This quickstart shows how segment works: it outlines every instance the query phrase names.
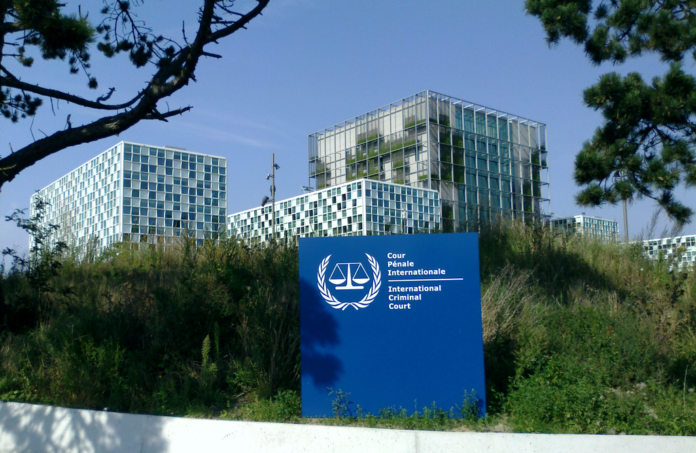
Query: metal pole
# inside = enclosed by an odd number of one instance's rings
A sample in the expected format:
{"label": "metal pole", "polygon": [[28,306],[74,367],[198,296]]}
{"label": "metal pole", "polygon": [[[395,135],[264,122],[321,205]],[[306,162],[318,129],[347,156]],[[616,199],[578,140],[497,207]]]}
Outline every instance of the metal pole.
{"label": "metal pole", "polygon": [[272,204],[272,236],[275,240],[275,231],[276,227],[275,214],[275,170],[274,153],[272,153],[272,183],[271,190],[272,200],[271,198]]}

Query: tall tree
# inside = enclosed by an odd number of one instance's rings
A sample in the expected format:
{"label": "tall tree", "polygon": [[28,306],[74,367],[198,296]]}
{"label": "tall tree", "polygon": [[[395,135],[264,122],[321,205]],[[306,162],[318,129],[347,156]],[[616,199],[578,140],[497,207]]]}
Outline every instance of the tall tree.
{"label": "tall tree", "polygon": [[575,198],[580,205],[595,206],[643,197],[654,199],[677,224],[689,223],[693,210],[674,198],[674,190],[680,183],[691,189],[696,185],[696,78],[684,71],[684,59],[696,60],[696,0],[526,0],[525,6],[528,13],[540,19],[546,32],[547,43],[552,46],[565,37],[583,46],[590,61],[597,66],[606,61],[621,65],[626,59],[656,52],[669,67],[666,73],[647,82],[636,72],[623,76],[613,72],[602,75],[598,83],[584,90],[584,103],[603,114],[604,122],[576,155],[574,179],[582,188]]}
{"label": "tall tree", "polygon": [[[253,19],[262,13],[270,0],[255,0],[248,9],[237,8],[234,0],[200,0],[197,31],[190,41],[185,35],[175,39],[155,34],[133,11],[146,0],[104,0],[100,22],[94,25],[80,7],[75,15],[63,13],[67,5],[56,0],[0,0],[0,114],[13,122],[34,116],[45,100],[66,102],[97,113],[101,118],[86,124],[73,125],[68,114],[64,127],[0,158],[0,189],[25,169],[42,159],[66,148],[118,134],[144,120],[166,121],[170,117],[187,112],[192,106],[161,110],[161,102],[194,80],[197,66],[202,57],[222,58],[206,50],[209,46],[245,27]],[[32,76],[37,74],[36,62],[32,55],[37,52],[42,60],[64,60],[71,74],[83,74],[90,89],[98,89],[98,78],[91,72],[90,57],[95,50],[110,58],[125,53],[136,68],[154,68],[154,73],[139,91],[122,103],[109,103],[116,88],[111,88],[92,99],[72,94],[60,88],[33,83]],[[10,71],[6,60],[13,58],[18,62],[17,69]]]}

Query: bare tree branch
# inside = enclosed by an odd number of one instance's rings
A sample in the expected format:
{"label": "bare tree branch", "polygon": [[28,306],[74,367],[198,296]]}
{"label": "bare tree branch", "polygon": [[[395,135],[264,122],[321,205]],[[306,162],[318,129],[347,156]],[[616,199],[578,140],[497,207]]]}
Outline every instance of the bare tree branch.
{"label": "bare tree branch", "polygon": [[[129,101],[123,104],[111,105],[101,104],[113,94],[114,88],[110,89],[109,93],[100,97],[95,102],[64,92],[22,82],[10,76],[0,77],[0,86],[19,89],[54,99],[67,101],[80,106],[98,110],[124,110],[116,115],[105,117],[84,125],[56,132],[30,144],[5,157],[0,160],[0,186],[12,180],[22,171],[42,159],[69,147],[87,143],[121,133],[143,120],[157,120],[164,121],[173,116],[182,114],[190,110],[191,106],[184,107],[162,113],[157,110],[158,102],[170,96],[195,79],[195,70],[201,57],[211,57],[218,58],[222,56],[205,51],[205,46],[230,35],[243,28],[253,19],[259,15],[268,4],[270,0],[257,0],[257,6],[245,14],[230,11],[233,3],[225,0],[204,0],[199,13],[199,26],[194,40],[176,52],[160,57],[157,62],[158,68],[145,88]],[[240,18],[234,21],[216,21],[215,9],[222,10],[222,14],[229,14]]]}
{"label": "bare tree branch", "polygon": [[139,93],[132,99],[126,103],[115,105],[102,104],[99,99],[106,100],[111,96],[110,92],[107,97],[100,97],[97,101],[92,101],[67,93],[57,90],[42,87],[38,85],[34,85],[20,81],[13,77],[0,77],[0,86],[4,86],[19,89],[52,98],[64,100],[71,103],[85,107],[101,110],[119,110],[127,108],[131,106],[141,98],[143,93]]}
{"label": "bare tree branch", "polygon": [[192,106],[186,106],[188,107],[181,108],[171,111],[169,111],[163,114],[155,110],[151,114],[147,115],[144,119],[149,120],[158,120],[168,122],[167,118],[178,115],[180,115],[192,109]]}

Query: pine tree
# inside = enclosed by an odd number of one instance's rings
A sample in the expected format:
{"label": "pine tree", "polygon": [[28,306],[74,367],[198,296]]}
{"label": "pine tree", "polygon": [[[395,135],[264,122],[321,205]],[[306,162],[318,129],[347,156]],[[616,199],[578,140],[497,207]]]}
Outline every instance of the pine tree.
{"label": "pine tree", "polygon": [[694,212],[674,197],[674,190],[680,184],[692,189],[696,184],[696,78],[684,70],[685,64],[692,65],[696,58],[696,1],[651,0],[526,0],[525,6],[528,13],[539,18],[545,30],[548,44],[552,45],[565,38],[583,46],[592,63],[598,65],[607,60],[619,65],[628,59],[655,52],[670,67],[663,76],[654,78],[648,84],[638,72],[622,76],[614,72],[603,75],[598,82],[584,91],[584,101],[587,106],[602,113],[604,121],[592,138],[584,143],[575,160],[574,179],[582,188],[575,198],[583,206],[596,206],[645,197],[655,200],[673,220],[680,224],[689,223]]}

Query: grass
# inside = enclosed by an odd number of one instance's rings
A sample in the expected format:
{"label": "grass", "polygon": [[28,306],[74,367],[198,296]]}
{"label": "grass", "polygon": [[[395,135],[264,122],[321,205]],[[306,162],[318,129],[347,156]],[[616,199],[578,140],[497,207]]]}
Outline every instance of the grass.
{"label": "grass", "polygon": [[[411,411],[401,408],[387,408],[380,410],[378,414],[364,414],[358,405],[358,413],[354,415],[338,414],[334,417],[326,418],[304,418],[300,417],[301,405],[301,399],[298,393],[291,391],[277,393],[275,397],[267,399],[258,399],[224,410],[219,414],[219,418],[230,420],[263,421],[285,422],[307,424],[316,424],[332,426],[351,426],[375,428],[432,430],[445,431],[510,431],[509,426],[504,418],[499,417],[477,418],[467,411],[466,400],[462,406],[464,410],[444,410],[435,404]],[[194,414],[200,417],[210,417],[212,414]]]}
{"label": "grass", "polygon": [[482,420],[449,408],[385,408],[377,414],[345,414],[337,397],[336,417],[325,419],[300,418],[297,265],[297,248],[278,245],[258,248],[226,241],[197,248],[185,242],[176,249],[129,250],[121,245],[94,262],[80,263],[65,257],[50,273],[19,267],[3,274],[3,330],[0,336],[0,399],[127,412],[410,429],[696,435],[696,273],[670,272],[670,261],[647,262],[637,246],[622,246],[555,234],[538,226],[513,223],[484,228],[479,238],[488,416]]}
{"label": "grass", "polygon": [[222,407],[236,395],[251,391],[264,398],[284,389],[296,389],[299,370],[297,359],[299,343],[297,322],[297,257],[296,250],[283,247],[249,248],[230,241],[198,248],[187,242],[178,249],[130,250],[124,247],[116,249],[97,262],[80,264],[67,259],[41,293],[28,283],[27,272],[14,271],[3,278],[6,324],[0,340],[0,399],[89,408],[109,408],[116,411],[162,414],[180,414],[212,407]]}

